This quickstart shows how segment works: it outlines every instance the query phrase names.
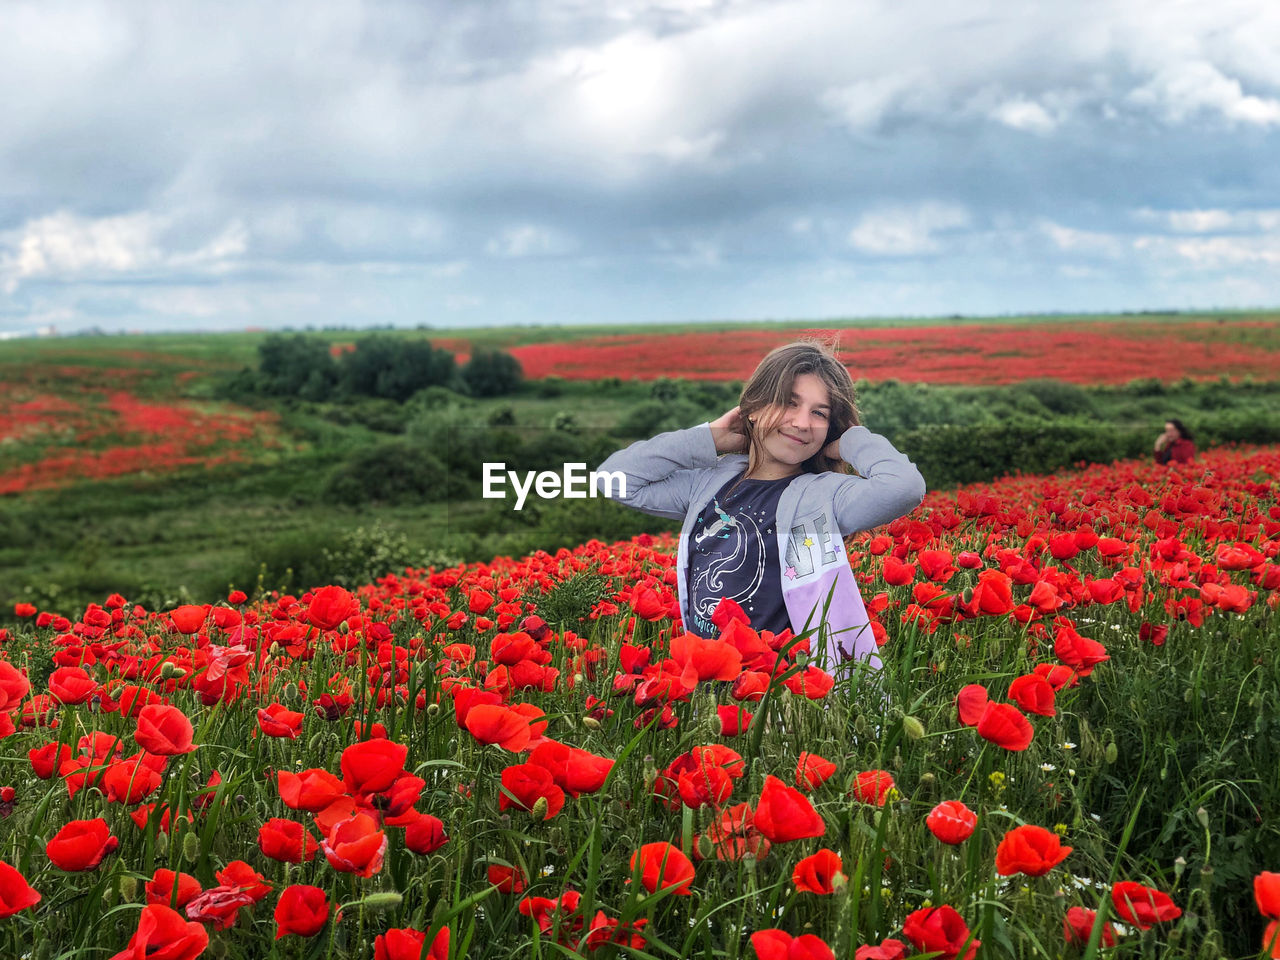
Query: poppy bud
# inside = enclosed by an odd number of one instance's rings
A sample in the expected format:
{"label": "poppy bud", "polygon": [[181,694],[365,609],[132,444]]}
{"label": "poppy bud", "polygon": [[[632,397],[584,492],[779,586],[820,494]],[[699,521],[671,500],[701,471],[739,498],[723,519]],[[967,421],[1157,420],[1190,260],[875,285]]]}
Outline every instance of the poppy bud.
{"label": "poppy bud", "polygon": [[183,857],[189,862],[194,863],[198,857],[200,845],[198,836],[192,831],[188,831],[183,835],[182,852]]}
{"label": "poppy bud", "polygon": [[643,762],[643,778],[646,792],[650,792],[657,779],[658,773],[655,760],[652,755],[645,755]]}
{"label": "poppy bud", "polygon": [[968,605],[972,603],[974,590],[970,587],[965,587],[961,595],[962,603]]}
{"label": "poppy bud", "polygon": [[228,950],[225,940],[218,938],[211,938],[207,951],[209,957],[213,960],[223,960],[227,956]]}
{"label": "poppy bud", "polygon": [[318,754],[322,752],[322,748],[326,737],[323,730],[314,734],[309,743],[309,748],[312,754]]}
{"label": "poppy bud", "polygon": [[1114,764],[1118,758],[1118,748],[1114,741],[1107,743],[1104,754],[1104,758],[1107,764]]}
{"label": "poppy bud", "polygon": [[1209,830],[1209,816],[1206,809],[1202,806],[1196,810],[1196,818],[1204,830]]}
{"label": "poppy bud", "polygon": [[855,719],[854,726],[855,731],[860,735],[866,735],[867,731],[867,724],[865,718],[860,714]]}
{"label": "poppy bud", "polygon": [[1187,862],[1184,856],[1180,856],[1174,861],[1175,877],[1180,879],[1187,866]]}
{"label": "poppy bud", "polygon": [[708,859],[714,854],[714,844],[710,837],[705,834],[700,834],[697,839],[696,846],[696,854],[698,858],[703,860]]}
{"label": "poppy bud", "polygon": [[162,858],[167,857],[169,846],[169,838],[168,834],[161,831],[155,838],[155,847],[157,855]]}
{"label": "poppy bud", "polygon": [[433,702],[427,705],[426,711],[427,715],[431,717],[438,715],[440,711],[439,703]]}
{"label": "poppy bud", "polygon": [[360,905],[373,912],[381,912],[393,910],[399,907],[403,900],[401,893],[391,891],[368,894],[360,901]]}
{"label": "poppy bud", "polygon": [[905,716],[903,719],[903,731],[906,736],[913,741],[917,741],[924,737],[926,731],[924,725],[921,720],[913,716]]}
{"label": "poppy bud", "polygon": [[596,718],[589,716],[582,717],[582,725],[590,730],[597,731],[601,729],[601,724]]}
{"label": "poppy bud", "polygon": [[133,902],[137,894],[137,879],[131,875],[125,874],[120,876],[119,883],[119,888],[122,899],[129,902]]}
{"label": "poppy bud", "polygon": [[286,686],[284,689],[284,698],[291,701],[297,701],[299,694],[299,689],[296,683],[291,681]]}
{"label": "poppy bud", "polygon": [[535,802],[531,810],[532,817],[536,820],[545,820],[549,806],[548,799],[544,796],[540,796]]}
{"label": "poppy bud", "polygon": [[268,655],[272,657],[276,657],[280,655],[282,649],[278,643],[278,642],[273,641],[268,650]]}
{"label": "poppy bud", "polygon": [[160,679],[165,681],[173,679],[179,674],[185,676],[184,672],[179,669],[176,665],[169,661],[165,661],[161,668]]}

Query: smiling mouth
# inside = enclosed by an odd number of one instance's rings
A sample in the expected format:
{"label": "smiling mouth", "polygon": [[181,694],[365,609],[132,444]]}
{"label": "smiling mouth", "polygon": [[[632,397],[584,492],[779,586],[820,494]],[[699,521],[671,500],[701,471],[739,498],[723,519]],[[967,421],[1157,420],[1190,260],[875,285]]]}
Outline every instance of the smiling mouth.
{"label": "smiling mouth", "polygon": [[792,441],[803,445],[804,444],[809,442],[798,437],[782,432],[783,436]]}

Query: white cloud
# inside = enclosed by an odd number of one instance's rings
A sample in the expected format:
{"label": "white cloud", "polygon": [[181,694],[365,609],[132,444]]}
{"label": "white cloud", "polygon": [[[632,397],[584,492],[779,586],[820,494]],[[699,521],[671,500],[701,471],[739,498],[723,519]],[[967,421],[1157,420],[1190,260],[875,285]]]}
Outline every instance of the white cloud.
{"label": "white cloud", "polygon": [[1052,132],[1057,126],[1057,121],[1036,101],[1018,98],[1006,101],[995,108],[992,112],[993,119],[1012,128],[1038,134],[1046,134]]}
{"label": "white cloud", "polygon": [[1161,211],[1145,208],[1135,211],[1135,215],[1140,221],[1156,223],[1175,233],[1205,234],[1210,233],[1267,233],[1280,231],[1280,209],[1274,208],[1229,210],[1213,208],[1209,209],[1167,210]]}
{"label": "white cloud", "polygon": [[128,275],[146,271],[191,269],[222,270],[247,251],[247,233],[243,224],[234,220],[209,239],[193,247],[169,238],[175,219],[146,212],[99,218],[85,218],[64,210],[28,221],[21,227],[0,236],[0,273],[5,291],[12,294],[23,281],[38,278],[66,280],[114,275]]}
{"label": "white cloud", "polygon": [[521,224],[506,228],[499,235],[492,238],[486,243],[486,252],[493,256],[511,258],[559,256],[570,252],[576,247],[571,239],[551,229],[531,224]]}
{"label": "white cloud", "polygon": [[1065,226],[1049,220],[1042,220],[1038,225],[1041,232],[1047,236],[1059,250],[1070,253],[1117,258],[1123,255],[1126,245],[1119,237],[1096,231],[1082,230]]}
{"label": "white cloud", "polygon": [[913,89],[918,89],[917,81],[903,74],[892,74],[859,80],[845,86],[829,88],[820,95],[820,102],[837,120],[856,132],[875,131],[893,111],[909,104],[919,108],[922,99],[918,94],[912,95]]}
{"label": "white cloud", "polygon": [[888,256],[907,256],[935,252],[940,248],[936,234],[968,225],[970,217],[966,209],[956,204],[929,202],[913,207],[888,207],[865,213],[849,234],[849,242],[856,248],[866,253]]}
{"label": "white cloud", "polygon": [[1218,114],[1230,121],[1262,127],[1280,124],[1280,100],[1245,94],[1239,80],[1227,76],[1211,63],[1201,60],[1191,60],[1172,64],[1162,69],[1147,83],[1131,92],[1128,98],[1133,104],[1154,109],[1169,123],[1182,124],[1204,113]]}

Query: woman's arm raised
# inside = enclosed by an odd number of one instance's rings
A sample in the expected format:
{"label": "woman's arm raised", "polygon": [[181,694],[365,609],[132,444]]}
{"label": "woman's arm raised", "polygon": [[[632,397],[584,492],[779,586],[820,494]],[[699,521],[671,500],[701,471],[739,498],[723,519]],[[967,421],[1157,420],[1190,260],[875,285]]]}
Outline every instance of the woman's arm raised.
{"label": "woman's arm raised", "polygon": [[861,426],[853,426],[824,449],[826,456],[850,463],[860,476],[841,476],[834,498],[835,517],[842,534],[847,535],[881,525],[908,513],[920,504],[926,492],[925,481],[915,465],[886,439]]}

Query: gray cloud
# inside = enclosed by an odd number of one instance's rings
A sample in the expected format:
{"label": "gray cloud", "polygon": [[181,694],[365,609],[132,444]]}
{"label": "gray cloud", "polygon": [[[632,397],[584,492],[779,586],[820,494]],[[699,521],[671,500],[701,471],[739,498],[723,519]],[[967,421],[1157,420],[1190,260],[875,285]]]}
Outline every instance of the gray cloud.
{"label": "gray cloud", "polygon": [[851,4],[829,0],[611,0],[470,4],[343,0],[265,4],[18,2],[0,6],[0,85],[11,91],[0,117],[0,331],[42,326],[176,327],[293,324],[536,322],[1240,305],[1280,300],[1274,154],[1280,129],[1280,11],[1260,0],[1174,5],[1142,0],[999,4],[992,0]]}

